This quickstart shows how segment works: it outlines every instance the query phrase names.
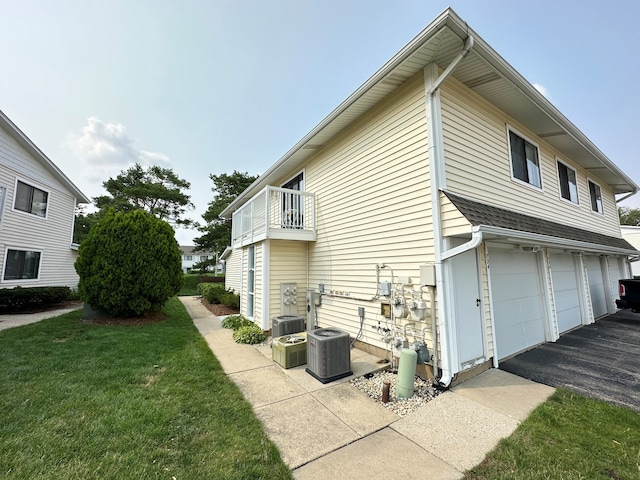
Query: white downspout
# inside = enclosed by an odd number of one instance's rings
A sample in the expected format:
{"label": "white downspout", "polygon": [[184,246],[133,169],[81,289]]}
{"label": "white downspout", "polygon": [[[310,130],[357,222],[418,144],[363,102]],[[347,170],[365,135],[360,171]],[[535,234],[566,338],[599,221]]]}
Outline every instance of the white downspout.
{"label": "white downspout", "polygon": [[435,263],[439,332],[441,355],[441,377],[439,381],[443,386],[448,386],[453,378],[450,342],[451,336],[450,330],[451,324],[446,303],[444,271],[443,243],[441,219],[440,190],[445,187],[445,182],[443,142],[441,123],[439,88],[469,52],[474,42],[473,37],[468,36],[463,49],[438,78],[437,66],[432,63],[424,68],[427,115],[427,127],[431,193],[432,221]]}

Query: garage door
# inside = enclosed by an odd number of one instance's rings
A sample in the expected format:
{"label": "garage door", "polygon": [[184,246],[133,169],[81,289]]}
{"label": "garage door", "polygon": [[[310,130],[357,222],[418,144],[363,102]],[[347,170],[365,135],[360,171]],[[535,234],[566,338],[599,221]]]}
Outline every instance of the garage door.
{"label": "garage door", "polygon": [[580,301],[575,264],[573,256],[565,254],[550,254],[550,261],[555,305],[559,332],[562,333],[578,326],[582,323],[581,318]]}
{"label": "garage door", "polygon": [[492,309],[497,347],[499,358],[504,358],[525,349],[536,345],[545,341],[544,328],[543,298],[541,292],[536,255],[532,253],[497,249],[490,249],[489,254],[490,276],[493,305]]}
{"label": "garage door", "polygon": [[610,289],[612,296],[612,302],[619,297],[618,290],[618,280],[624,278],[621,267],[619,257],[609,257],[608,261],[609,265],[609,269],[611,284]]}
{"label": "garage door", "polygon": [[590,295],[594,316],[596,318],[607,314],[607,310],[605,288],[599,256],[585,256],[586,265],[587,265]]}

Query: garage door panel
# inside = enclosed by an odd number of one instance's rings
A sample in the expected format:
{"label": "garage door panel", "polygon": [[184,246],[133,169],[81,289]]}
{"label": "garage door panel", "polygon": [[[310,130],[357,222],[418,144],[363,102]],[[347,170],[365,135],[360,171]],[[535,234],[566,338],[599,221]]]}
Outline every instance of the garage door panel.
{"label": "garage door panel", "polygon": [[569,289],[571,290],[556,291],[554,296],[555,302],[556,312],[560,312],[576,308],[579,310],[578,298],[576,289]]}
{"label": "garage door panel", "polygon": [[541,285],[538,269],[538,263],[536,254],[510,250],[490,249],[489,254],[490,275],[493,305],[493,314],[496,333],[497,354],[502,358],[545,341],[544,328],[544,304],[542,300]]}
{"label": "garage door panel", "polygon": [[580,304],[580,296],[578,286],[578,278],[576,274],[576,267],[574,259],[571,255],[565,254],[551,254],[550,259],[551,271],[554,295],[554,301],[559,334],[576,327],[582,323]]}
{"label": "garage door panel", "polygon": [[604,315],[607,313],[607,309],[604,283],[602,274],[602,270],[599,257],[593,256],[587,256],[585,258],[587,266],[590,294],[590,295],[594,316],[599,317]]}

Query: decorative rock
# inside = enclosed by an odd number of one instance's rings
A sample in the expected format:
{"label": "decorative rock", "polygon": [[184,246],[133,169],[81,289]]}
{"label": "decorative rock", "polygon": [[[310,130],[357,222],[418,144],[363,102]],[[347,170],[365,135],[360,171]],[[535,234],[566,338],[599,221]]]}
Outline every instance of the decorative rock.
{"label": "decorative rock", "polygon": [[[368,396],[396,414],[401,417],[411,413],[434,398],[439,394],[439,390],[430,383],[416,376],[414,382],[414,396],[405,399],[399,398],[395,395],[395,387],[397,380],[397,373],[390,371],[384,371],[355,378],[350,381],[351,385],[360,390]],[[382,396],[383,384],[386,380],[390,383],[390,388],[389,403],[382,403]]]}

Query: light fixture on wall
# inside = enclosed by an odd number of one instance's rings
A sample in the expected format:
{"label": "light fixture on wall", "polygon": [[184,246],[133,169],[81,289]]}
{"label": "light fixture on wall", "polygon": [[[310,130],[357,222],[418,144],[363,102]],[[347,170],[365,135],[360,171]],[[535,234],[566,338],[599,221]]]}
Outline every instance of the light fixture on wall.
{"label": "light fixture on wall", "polygon": [[521,247],[523,251],[536,253],[539,252],[540,248],[539,246],[523,246]]}

